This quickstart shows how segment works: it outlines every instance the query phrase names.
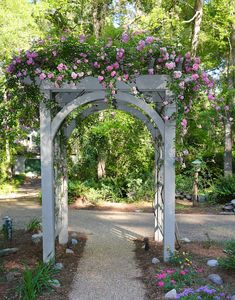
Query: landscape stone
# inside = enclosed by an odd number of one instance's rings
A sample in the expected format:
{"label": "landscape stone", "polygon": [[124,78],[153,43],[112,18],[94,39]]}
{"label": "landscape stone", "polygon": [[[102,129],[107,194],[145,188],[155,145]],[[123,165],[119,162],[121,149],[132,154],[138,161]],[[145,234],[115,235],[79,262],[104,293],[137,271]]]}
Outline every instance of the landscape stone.
{"label": "landscape stone", "polygon": [[66,254],[74,254],[74,251],[70,249],[67,248],[66,250]]}
{"label": "landscape stone", "polygon": [[59,288],[61,286],[60,282],[56,279],[51,279],[53,280],[49,280],[49,285],[50,283],[51,287],[55,288]]}
{"label": "landscape stone", "polygon": [[233,207],[234,209],[233,205],[225,205],[223,208],[223,210],[228,211],[233,211]]}
{"label": "landscape stone", "polygon": [[8,255],[14,253],[15,253],[20,249],[16,248],[8,248],[0,250],[0,257],[3,256]]}
{"label": "landscape stone", "polygon": [[218,266],[218,261],[214,259],[209,260],[207,261],[207,265],[211,267],[215,267]]}
{"label": "landscape stone", "polygon": [[183,238],[180,240],[186,243],[190,243],[192,241],[190,240],[186,237],[184,238]]}
{"label": "landscape stone", "polygon": [[74,237],[71,241],[72,245],[74,245],[78,244],[78,243],[77,239],[74,239]]}
{"label": "landscape stone", "polygon": [[213,283],[217,285],[222,285],[223,283],[223,281],[221,277],[217,274],[210,274],[208,277],[209,280]]}
{"label": "landscape stone", "polygon": [[232,201],[231,199],[231,203],[235,208],[235,199],[233,199]]}
{"label": "landscape stone", "polygon": [[56,263],[54,267],[55,270],[62,270],[64,267],[62,263]]}
{"label": "landscape stone", "polygon": [[43,238],[43,234],[41,231],[40,233],[34,234],[32,236],[32,242],[36,243],[35,244],[39,243],[42,239]]}
{"label": "landscape stone", "polygon": [[160,263],[160,260],[158,258],[154,257],[152,260],[153,265],[154,264],[156,264]]}
{"label": "landscape stone", "polygon": [[171,290],[165,294],[165,299],[177,299],[177,293],[175,289],[173,289]]}
{"label": "landscape stone", "polygon": [[78,236],[76,232],[72,232],[74,233],[71,233],[71,237],[73,238],[77,238]]}
{"label": "landscape stone", "polygon": [[186,199],[189,200],[193,199],[192,198],[192,196],[190,195],[186,195]]}
{"label": "landscape stone", "polygon": [[21,275],[21,273],[17,272],[10,272],[6,274],[6,278],[8,282],[9,282],[13,281],[16,277]]}
{"label": "landscape stone", "polygon": [[235,300],[235,296],[234,294],[231,298],[231,300]]}

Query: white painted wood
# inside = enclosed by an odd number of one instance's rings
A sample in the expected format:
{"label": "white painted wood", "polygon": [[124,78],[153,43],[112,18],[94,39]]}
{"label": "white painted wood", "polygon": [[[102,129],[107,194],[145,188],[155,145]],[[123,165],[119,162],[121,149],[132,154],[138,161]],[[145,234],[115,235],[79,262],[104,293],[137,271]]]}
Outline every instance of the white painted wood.
{"label": "white painted wood", "polygon": [[[175,120],[173,119],[165,122],[165,128],[164,161],[164,262],[169,260],[170,253],[174,253],[175,249]],[[175,112],[176,108],[174,103],[167,106],[165,114],[170,117]],[[167,96],[169,99],[173,97],[168,91]]]}
{"label": "white painted wood", "polygon": [[[133,115],[141,120],[149,129],[155,141],[160,133],[164,144],[163,155],[164,163],[159,171],[159,160],[157,154],[161,156],[162,152],[156,152],[156,162],[155,167],[158,172],[156,175],[157,190],[155,194],[155,211],[157,215],[155,227],[155,239],[161,241],[163,231],[164,255],[165,262],[169,259],[169,250],[174,253],[175,231],[175,172],[174,168],[175,154],[174,144],[175,134],[175,121],[171,120],[164,123],[158,112],[143,100],[136,97],[129,92],[132,90],[132,85],[137,85],[138,90],[147,92],[160,91],[163,93],[166,88],[167,76],[151,76],[148,75],[137,78],[135,83],[126,84],[122,83],[118,86],[118,91],[115,96],[117,109],[123,110]],[[40,110],[41,154],[42,180],[42,191],[43,205],[42,210],[43,218],[43,260],[47,262],[55,257],[55,228],[54,183],[53,160],[53,140],[62,123],[69,114],[74,110],[86,104],[93,104],[92,108],[86,109],[82,112],[81,116],[86,117],[95,111],[99,111],[105,109],[106,105],[100,103],[96,105],[95,102],[105,99],[105,92],[95,78],[86,78],[83,82],[76,86],[69,84],[65,84],[62,88],[57,88],[50,82],[39,82],[40,87],[48,99],[52,92],[61,92],[63,103],[63,93],[86,93],[63,106],[51,122],[50,111],[46,108],[45,104],[41,103]],[[61,220],[61,226],[59,232],[59,237],[60,243],[66,243],[68,236],[67,174],[66,172],[62,184],[61,208],[60,212]],[[170,115],[175,112],[174,104],[169,104],[164,115]],[[70,129],[67,129],[67,136],[69,136],[75,124],[72,124]],[[172,95],[168,92],[167,97],[172,98]],[[162,181],[164,184],[164,188],[162,192]],[[160,96],[158,98],[155,102],[159,102]],[[163,208],[163,201],[164,199],[164,211]],[[89,91],[94,91],[91,93],[87,93]],[[161,194],[163,194],[163,200],[162,199]]]}
{"label": "white painted wood", "polygon": [[90,103],[94,101],[105,99],[105,93],[102,91],[98,91],[100,92],[95,92],[86,94],[77,98],[70,102],[61,109],[54,118],[52,122],[51,129],[51,137],[53,140],[55,136],[62,123],[67,116],[74,110],[82,106],[83,105]]}
{"label": "white painted wood", "polygon": [[41,175],[42,205],[42,218],[43,240],[43,261],[48,262],[55,257],[55,223],[54,194],[54,183],[53,160],[53,147],[51,137],[51,117],[50,110],[46,108],[45,102],[41,102],[40,107],[40,126],[41,160]]}
{"label": "white painted wood", "polygon": [[[56,133],[60,127],[64,119],[74,110],[81,107],[83,105],[94,102],[98,100],[101,100],[105,98],[105,92],[94,92],[92,93],[86,94],[77,98],[70,102],[62,108],[60,112],[56,115],[52,122],[51,136],[53,140]],[[162,136],[162,139],[164,139],[164,123],[162,119],[158,113],[146,103],[142,100],[141,100],[130,94],[129,94],[119,92],[115,95],[115,99],[122,102],[131,104],[143,110],[145,114],[149,116],[153,121],[160,132]]]}
{"label": "white painted wood", "polygon": [[[130,93],[135,85],[140,92],[146,91],[166,90],[167,84],[168,76],[164,75],[141,75],[126,83],[121,81],[122,82],[117,82],[117,90]],[[48,80],[37,80],[37,83],[43,91],[49,90],[53,92],[69,92],[69,93],[83,90],[87,92],[101,91],[104,90],[96,77],[88,76],[76,84],[72,83],[63,83],[61,87],[56,87],[54,83]],[[28,79],[23,81],[27,84],[29,84],[32,82]]]}
{"label": "white painted wood", "polygon": [[59,235],[59,243],[62,244],[66,244],[68,241],[68,179],[67,160],[66,145],[62,143],[61,145],[61,149],[62,169],[63,173],[62,180],[62,193],[61,197],[60,216],[60,220],[61,224]]}
{"label": "white painted wood", "polygon": [[154,204],[155,220],[155,224],[154,237],[155,241],[162,242],[163,240],[163,219],[164,205],[162,192],[163,188],[164,174],[164,167],[162,157],[162,148],[157,145],[159,144],[155,144],[155,199]]}

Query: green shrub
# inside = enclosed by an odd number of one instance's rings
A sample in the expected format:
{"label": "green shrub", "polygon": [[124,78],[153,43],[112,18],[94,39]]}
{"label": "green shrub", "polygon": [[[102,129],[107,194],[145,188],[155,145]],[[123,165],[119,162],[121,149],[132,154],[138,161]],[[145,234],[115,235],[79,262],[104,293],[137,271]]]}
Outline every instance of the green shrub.
{"label": "green shrub", "polygon": [[187,193],[192,193],[193,184],[194,180],[194,177],[192,176],[185,175],[181,174],[177,174],[179,175],[176,175],[176,190],[180,192]]}
{"label": "green shrub", "polygon": [[40,229],[41,231],[41,223],[40,219],[36,218],[32,218],[34,219],[31,219],[29,223],[27,224],[26,229],[27,231],[33,233],[37,233]]}
{"label": "green shrub", "polygon": [[212,187],[212,191],[210,194],[210,200],[214,200],[216,202],[225,202],[231,200],[235,195],[235,176],[230,176],[226,177],[219,177],[215,182],[214,186]]}
{"label": "green shrub", "polygon": [[226,269],[231,269],[235,271],[235,240],[231,240],[233,241],[228,242],[225,248],[225,251],[227,255],[227,257],[219,259],[219,266],[220,266]]}
{"label": "green shrub", "polygon": [[40,263],[35,269],[31,270],[27,267],[23,273],[23,278],[21,283],[19,287],[18,288],[19,298],[22,300],[36,300],[38,295],[42,294],[44,291],[52,289],[51,288],[51,281],[53,278],[53,276],[58,272],[53,268],[53,264],[51,263],[48,264]]}

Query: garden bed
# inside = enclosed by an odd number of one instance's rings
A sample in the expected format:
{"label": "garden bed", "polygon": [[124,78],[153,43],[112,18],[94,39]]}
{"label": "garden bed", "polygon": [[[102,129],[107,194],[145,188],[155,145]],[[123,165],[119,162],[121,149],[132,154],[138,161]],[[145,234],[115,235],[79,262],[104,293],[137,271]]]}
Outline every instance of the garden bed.
{"label": "garden bed", "polygon": [[[19,299],[16,290],[22,280],[22,275],[27,265],[29,269],[35,268],[42,260],[42,243],[34,244],[31,239],[32,234],[29,233],[23,230],[16,230],[14,233],[12,242],[8,241],[0,240],[0,249],[15,247],[19,249],[15,254],[11,254],[0,258],[0,299]],[[63,264],[64,268],[53,277],[59,280],[61,287],[52,289],[36,299],[43,300],[53,300],[51,299],[59,300],[66,299],[70,290],[71,284],[79,262],[82,256],[86,242],[86,235],[79,233],[77,233],[78,244],[73,246],[74,254],[65,254],[67,246],[56,243],[56,262],[59,262]],[[11,273],[14,273],[14,277],[7,281],[7,276]]]}
{"label": "garden bed", "polygon": [[[213,274],[214,273],[219,274],[224,281],[224,285],[219,287],[222,292],[233,295],[235,292],[235,272],[223,269],[219,267],[211,267],[207,266],[208,259],[211,259],[225,256],[222,245],[211,242],[211,245],[206,242],[193,242],[189,244],[182,244],[179,250],[179,256],[184,256],[186,252],[191,259],[193,266],[196,266],[198,280],[201,284],[196,283],[192,280],[192,284],[185,287],[195,288],[209,284],[211,284],[207,278],[209,274]],[[150,241],[150,248],[147,252],[143,247],[143,240],[135,240],[136,250],[136,258],[138,266],[142,269],[142,280],[146,288],[146,299],[163,300],[167,291],[164,291],[164,288],[157,285],[157,280],[156,275],[161,274],[163,270],[176,268],[170,263],[162,263],[163,259],[162,255],[163,251],[162,245],[156,242]],[[153,264],[151,260],[155,257],[161,261],[157,264]]]}

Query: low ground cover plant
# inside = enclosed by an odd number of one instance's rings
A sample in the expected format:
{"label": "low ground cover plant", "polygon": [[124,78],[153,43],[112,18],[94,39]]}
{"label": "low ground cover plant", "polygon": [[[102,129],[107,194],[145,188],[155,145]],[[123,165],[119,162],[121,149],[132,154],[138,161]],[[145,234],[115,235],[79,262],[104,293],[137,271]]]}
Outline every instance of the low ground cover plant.
{"label": "low ground cover plant", "polygon": [[181,293],[177,294],[177,298],[175,299],[186,300],[196,300],[200,299],[209,300],[216,300],[229,299],[227,295],[226,297],[226,294],[208,285],[204,285],[206,286],[201,286],[195,289],[191,288],[187,288],[182,291]]}
{"label": "low ground cover plant", "polygon": [[227,243],[225,248],[224,251],[227,255],[227,257],[221,258],[219,260],[219,265],[224,268],[226,269],[230,269],[234,271],[235,271],[235,240],[232,240]]}
{"label": "low ground cover plant", "polygon": [[[210,284],[206,285],[205,286],[204,269],[198,267],[194,264],[192,259],[189,254],[185,252],[181,253],[175,250],[175,254],[171,253],[170,262],[174,267],[160,270],[156,275],[156,285],[161,288],[162,288],[164,292],[168,292],[173,289],[176,289],[177,293],[177,299],[184,300],[194,300],[203,299],[207,300],[214,299],[212,300],[232,299],[229,295],[225,293],[221,289]],[[225,250],[229,256],[226,258],[221,258],[219,261],[220,266],[227,268],[235,267],[235,242],[229,242]]]}
{"label": "low ground cover plant", "polygon": [[36,300],[38,295],[39,295],[46,291],[51,289],[51,282],[53,278],[53,277],[57,272],[53,267],[53,263],[43,264],[45,263],[41,263],[35,268],[31,270],[27,266],[23,274],[22,282],[21,282],[18,288],[19,299],[24,300]]}
{"label": "low ground cover plant", "polygon": [[26,227],[26,231],[30,232],[31,233],[36,233],[41,230],[42,224],[41,226],[41,221],[40,219],[35,217],[36,218],[31,219],[29,223],[28,223]]}

